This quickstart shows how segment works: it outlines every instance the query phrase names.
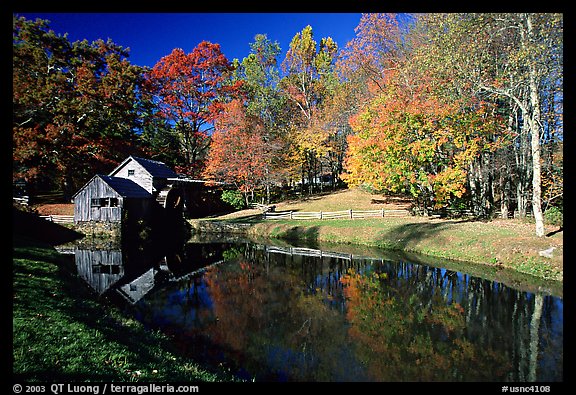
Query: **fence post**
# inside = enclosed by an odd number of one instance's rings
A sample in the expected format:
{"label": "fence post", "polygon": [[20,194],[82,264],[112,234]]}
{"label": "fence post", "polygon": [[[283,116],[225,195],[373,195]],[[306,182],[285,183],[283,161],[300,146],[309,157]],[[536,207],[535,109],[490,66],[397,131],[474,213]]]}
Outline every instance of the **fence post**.
{"label": "fence post", "polygon": [[383,219],[384,217],[384,210],[382,207],[381,211],[381,215]]}
{"label": "fence post", "polygon": [[351,208],[349,211],[350,220],[351,219],[353,219],[353,213]]}
{"label": "fence post", "polygon": [[290,211],[290,218],[292,221],[293,217],[293,211]]}
{"label": "fence post", "polygon": [[323,214],[321,210],[320,212],[320,218],[322,221],[323,218]]}

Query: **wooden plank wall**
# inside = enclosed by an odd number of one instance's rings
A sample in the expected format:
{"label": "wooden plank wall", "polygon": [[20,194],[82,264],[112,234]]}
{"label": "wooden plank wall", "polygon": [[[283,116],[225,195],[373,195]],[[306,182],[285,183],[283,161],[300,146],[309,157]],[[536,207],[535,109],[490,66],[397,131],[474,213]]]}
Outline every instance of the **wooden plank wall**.
{"label": "wooden plank wall", "polygon": [[[153,181],[152,177],[144,167],[134,160],[131,160],[122,167],[114,176],[129,179],[133,181],[142,187],[150,193],[153,193]],[[134,175],[129,175],[130,170],[134,171]]]}
{"label": "wooden plank wall", "polygon": [[[96,221],[117,222],[121,221],[122,216],[123,198],[111,188],[99,177],[95,177],[84,189],[75,196],[74,201],[74,222]],[[106,198],[105,197],[118,198],[118,207],[91,207],[91,198]]]}

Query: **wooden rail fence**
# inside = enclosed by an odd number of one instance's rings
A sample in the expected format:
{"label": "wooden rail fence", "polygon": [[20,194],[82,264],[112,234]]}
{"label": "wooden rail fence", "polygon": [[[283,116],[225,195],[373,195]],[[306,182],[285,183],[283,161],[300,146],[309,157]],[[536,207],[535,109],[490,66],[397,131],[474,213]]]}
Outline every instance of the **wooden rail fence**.
{"label": "wooden rail fence", "polygon": [[39,217],[55,223],[73,223],[74,221],[74,216],[72,215],[42,215]]}
{"label": "wooden rail fence", "polygon": [[360,219],[373,218],[396,217],[401,217],[408,216],[409,212],[406,210],[386,210],[382,209],[378,210],[348,210],[329,212],[300,212],[294,211],[272,212],[263,212],[263,218],[272,220],[279,219],[301,220],[318,219],[322,220],[335,219]]}
{"label": "wooden rail fence", "polygon": [[13,197],[13,201],[20,204],[24,205],[28,205],[29,203],[29,196],[23,196],[19,197]]}

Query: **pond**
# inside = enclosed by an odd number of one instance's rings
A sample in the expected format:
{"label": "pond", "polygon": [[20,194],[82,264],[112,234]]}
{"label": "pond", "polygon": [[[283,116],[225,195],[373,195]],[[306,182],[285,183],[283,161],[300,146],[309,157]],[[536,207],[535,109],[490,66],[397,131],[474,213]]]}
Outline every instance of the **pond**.
{"label": "pond", "polygon": [[78,245],[66,251],[73,255],[79,275],[104,299],[114,301],[148,327],[162,331],[171,337],[181,352],[208,366],[224,366],[246,380],[264,381],[563,381],[563,295],[540,285],[524,286],[507,276],[508,285],[487,275],[464,273],[437,262],[426,263],[426,259],[391,254],[381,250],[291,246],[241,240],[189,241],[174,248],[164,249],[99,247]]}

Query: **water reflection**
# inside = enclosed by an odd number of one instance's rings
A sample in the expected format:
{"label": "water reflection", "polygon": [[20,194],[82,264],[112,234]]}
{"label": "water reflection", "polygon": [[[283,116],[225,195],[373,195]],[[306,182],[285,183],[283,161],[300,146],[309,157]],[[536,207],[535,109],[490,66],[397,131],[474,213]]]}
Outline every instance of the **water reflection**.
{"label": "water reflection", "polygon": [[225,365],[245,378],[265,381],[561,381],[563,377],[563,299],[538,292],[524,292],[497,282],[446,269],[413,262],[289,247],[275,247],[244,242],[240,243],[189,243],[159,253],[141,249],[75,249],[74,254],[79,275],[99,294],[124,301],[136,317],[150,327],[160,329],[171,335],[182,352],[205,362]]}
{"label": "water reflection", "polygon": [[155,246],[132,245],[82,244],[57,248],[63,254],[73,255],[78,275],[95,291],[101,296],[114,298],[121,296],[133,305],[151,291],[178,281],[183,278],[193,276],[206,270],[210,265],[224,261],[222,245],[212,244],[192,244],[180,245],[178,249],[170,248],[159,248]]}

